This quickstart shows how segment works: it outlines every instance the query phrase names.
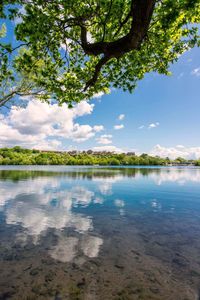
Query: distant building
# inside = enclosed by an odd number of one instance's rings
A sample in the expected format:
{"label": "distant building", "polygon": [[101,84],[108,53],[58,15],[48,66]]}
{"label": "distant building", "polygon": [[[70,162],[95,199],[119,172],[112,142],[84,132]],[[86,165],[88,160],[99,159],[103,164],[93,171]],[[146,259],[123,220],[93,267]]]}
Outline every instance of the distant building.
{"label": "distant building", "polygon": [[127,152],[126,155],[129,156],[135,156],[135,152]]}

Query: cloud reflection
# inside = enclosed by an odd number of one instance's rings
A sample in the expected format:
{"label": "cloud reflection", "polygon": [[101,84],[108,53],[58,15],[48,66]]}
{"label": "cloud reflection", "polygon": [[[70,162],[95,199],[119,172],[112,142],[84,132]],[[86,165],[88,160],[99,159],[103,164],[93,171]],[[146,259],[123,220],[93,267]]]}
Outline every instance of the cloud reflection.
{"label": "cloud reflection", "polygon": [[99,253],[101,245],[103,244],[103,239],[100,238],[89,234],[79,236],[79,238],[75,237],[67,237],[60,233],[59,237],[58,242],[55,246],[54,245],[50,251],[48,252],[51,257],[62,262],[68,262],[72,261],[76,258],[82,256],[80,255],[85,256],[91,258],[97,257]]}
{"label": "cloud reflection", "polygon": [[107,178],[105,175],[103,178],[101,177],[98,178],[98,177],[93,178],[93,181],[98,183],[98,188],[101,194],[107,196],[112,195],[112,187],[114,183],[121,181],[124,179],[124,175],[122,174],[118,174],[119,170],[115,175],[109,176],[108,175],[110,174],[107,174]]}
{"label": "cloud reflection", "polygon": [[52,250],[49,251],[50,256],[56,260],[58,260],[62,262],[69,262],[73,260],[76,254],[76,248],[78,244],[78,238],[74,237],[63,237],[61,236],[56,246],[53,247]]}
{"label": "cloud reflection", "polygon": [[125,215],[125,209],[124,211],[125,202],[124,201],[120,199],[116,199],[114,202],[115,205],[119,210],[120,215],[123,216]]}
{"label": "cloud reflection", "polygon": [[[91,184],[92,188],[88,189],[87,185],[81,186],[80,181],[70,181],[67,177],[76,178],[74,174],[62,176],[40,176],[31,178],[24,180],[0,180],[0,209],[4,212],[6,223],[10,225],[20,224],[23,231],[16,234],[16,242],[25,245],[31,241],[34,244],[42,243],[42,238],[48,235],[49,231],[54,232],[56,238],[56,242],[48,251],[49,255],[53,258],[62,262],[67,262],[75,260],[79,257],[88,258],[92,258],[97,256],[103,244],[103,240],[94,234],[94,228],[92,217],[81,212],[91,204],[96,205],[102,205],[107,197],[103,196],[111,195],[115,205],[121,216],[125,216],[125,201],[121,199],[114,199],[115,193],[113,187],[115,183],[117,183],[127,177],[136,180],[146,176],[158,184],[162,184],[166,182],[171,182],[181,184],[188,182],[200,183],[200,169],[157,168],[153,169],[144,168],[142,169],[130,169],[112,170],[112,174],[108,173],[96,172],[94,176],[90,174],[92,180]],[[162,209],[161,205],[157,199],[152,199],[150,205],[154,211],[158,211]],[[130,188],[132,188],[132,180],[130,180]],[[81,176],[87,176],[85,171]]]}
{"label": "cloud reflection", "polygon": [[[42,237],[48,234],[48,230],[53,230],[57,238],[57,242],[48,252],[51,257],[62,262],[70,262],[82,252],[82,256],[91,257],[96,257],[104,240],[92,234],[93,226],[92,218],[82,213],[75,212],[75,208],[78,206],[83,208],[89,205],[92,201],[95,203],[103,203],[103,199],[96,197],[94,192],[84,187],[78,185],[67,187],[61,178],[51,177],[38,177],[36,178],[17,182],[5,181],[7,182],[0,181],[0,185],[3,189],[3,196],[1,193],[0,201],[2,208],[4,205],[4,211],[6,223],[10,225],[20,224],[24,231],[16,234],[16,242],[22,245],[26,245],[30,241],[35,244],[40,243]],[[70,234],[63,231],[70,227]]]}
{"label": "cloud reflection", "polygon": [[179,169],[174,168],[170,169],[163,169],[163,171],[158,174],[153,172],[149,174],[149,177],[153,179],[158,185],[160,185],[166,182],[172,182],[180,184],[178,185],[183,185],[187,183],[188,182],[200,183],[200,169],[198,168],[191,168]]}

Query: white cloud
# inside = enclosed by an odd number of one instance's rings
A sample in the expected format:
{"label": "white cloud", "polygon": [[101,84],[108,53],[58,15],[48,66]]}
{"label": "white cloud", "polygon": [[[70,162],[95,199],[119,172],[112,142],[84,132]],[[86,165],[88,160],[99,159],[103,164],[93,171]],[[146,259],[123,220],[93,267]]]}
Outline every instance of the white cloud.
{"label": "white cloud", "polygon": [[158,144],[151,150],[150,155],[157,155],[163,157],[168,157],[172,159],[174,159],[178,157],[182,157],[188,159],[199,159],[200,157],[200,147],[185,147],[181,145],[178,145],[174,147],[165,147],[161,146]]}
{"label": "white cloud", "polygon": [[199,77],[200,75],[200,67],[197,67],[199,68],[194,68],[196,69],[192,70],[191,74],[196,76]]}
{"label": "white cloud", "polygon": [[14,21],[15,25],[21,24],[20,23],[24,20],[22,19],[23,15],[26,15],[26,11],[24,6],[23,6],[18,10],[20,11],[18,11],[21,15],[14,18]]}
{"label": "white cloud", "polygon": [[94,94],[92,98],[94,99],[95,98],[101,98],[104,94],[105,93],[101,91],[98,93]]}
{"label": "white cloud", "polygon": [[114,152],[118,153],[125,152],[121,149],[116,147],[117,146],[112,145],[109,145],[105,146],[97,146],[92,148],[92,150],[97,152],[101,151],[99,152],[103,151],[110,152]]}
{"label": "white cloud", "polygon": [[118,120],[121,120],[119,121],[124,120],[125,116],[125,114],[121,114],[118,116]]}
{"label": "white cloud", "polygon": [[182,145],[177,145],[176,148],[182,148],[180,149],[186,148]]}
{"label": "white cloud", "polygon": [[[95,133],[93,129],[90,125],[84,125],[74,124],[73,132],[71,133],[70,138],[75,141],[78,142],[83,142],[87,140],[95,135]],[[65,137],[64,135],[63,137]]]}
{"label": "white cloud", "polygon": [[155,128],[159,126],[159,122],[155,122],[157,123],[153,123],[149,124],[148,129],[150,129]]}
{"label": "white cloud", "polygon": [[87,140],[94,136],[98,132],[99,132],[105,128],[101,125],[92,126],[88,125],[81,125],[75,122],[75,119],[82,116],[91,114],[94,108],[94,104],[89,104],[88,102],[84,101],[78,104],[71,109],[69,109],[65,103],[61,108],[56,104],[49,104],[34,100],[30,100],[25,108],[20,108],[12,107],[8,115],[0,115],[0,147],[5,146],[9,146],[20,145],[28,148],[49,149],[61,149],[62,147],[61,139],[69,139],[78,142],[82,142]]}
{"label": "white cloud", "polygon": [[91,33],[89,32],[87,32],[87,40],[89,43],[93,43],[95,41],[94,38],[93,38]]}
{"label": "white cloud", "polygon": [[124,128],[124,125],[122,124],[118,125],[115,125],[114,128],[115,130],[119,130]]}
{"label": "white cloud", "polygon": [[158,127],[160,125],[159,122],[154,122],[156,123],[152,123],[146,126],[144,125],[139,126],[138,129],[140,129],[140,130],[145,128],[152,129]]}
{"label": "white cloud", "polygon": [[112,135],[106,134],[105,135],[101,135],[100,137],[96,139],[98,144],[102,144],[106,145],[107,144],[111,144],[112,142],[111,138],[112,140]]}
{"label": "white cloud", "polygon": [[104,126],[102,125],[96,125],[93,127],[94,131],[99,132],[103,130],[104,130]]}
{"label": "white cloud", "polygon": [[36,147],[39,150],[44,150],[42,149],[49,150],[62,149],[62,142],[55,139],[54,140],[50,140],[38,141]]}

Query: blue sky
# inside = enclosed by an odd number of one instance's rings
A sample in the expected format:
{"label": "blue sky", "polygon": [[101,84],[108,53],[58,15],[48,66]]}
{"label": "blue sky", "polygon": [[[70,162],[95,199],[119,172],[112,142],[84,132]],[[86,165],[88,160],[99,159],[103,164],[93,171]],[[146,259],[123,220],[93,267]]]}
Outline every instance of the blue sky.
{"label": "blue sky", "polygon": [[[181,56],[176,64],[171,66],[172,76],[167,76],[156,74],[148,74],[145,79],[138,83],[138,87],[133,94],[116,90],[109,95],[105,95],[98,101],[93,101],[95,104],[94,112],[89,116],[82,117],[80,122],[87,122],[92,125],[97,120],[106,127],[106,133],[113,135],[113,144],[120,148],[129,150],[136,149],[141,152],[149,152],[157,144],[167,147],[174,147],[177,145],[182,145],[186,147],[196,147],[200,146],[200,120],[199,116],[200,106],[200,95],[199,91],[200,77],[200,70],[199,49],[192,49]],[[113,130],[114,124],[123,124],[124,128],[120,130]],[[91,140],[83,144],[86,148],[94,146],[94,142]],[[126,115],[121,122],[117,119],[120,114]],[[149,129],[149,125],[159,123],[156,127]],[[145,128],[139,129],[142,125]]]}
{"label": "blue sky", "polygon": [[28,99],[28,107],[20,109],[13,108],[5,115],[4,110],[0,110],[0,147],[6,146],[11,147],[17,145],[30,148],[57,149],[67,150],[72,149],[82,150],[93,149],[104,149],[122,151],[135,151],[139,153],[148,153],[174,157],[179,155],[194,158],[200,157],[200,97],[199,93],[200,75],[200,62],[199,49],[195,48],[185,53],[180,57],[178,62],[171,66],[172,76],[166,76],[152,73],[147,75],[142,81],[138,82],[138,86],[133,94],[115,89],[109,94],[94,99],[77,107],[71,112],[65,106],[61,108],[54,106],[48,108],[46,104],[42,104],[32,99]]}

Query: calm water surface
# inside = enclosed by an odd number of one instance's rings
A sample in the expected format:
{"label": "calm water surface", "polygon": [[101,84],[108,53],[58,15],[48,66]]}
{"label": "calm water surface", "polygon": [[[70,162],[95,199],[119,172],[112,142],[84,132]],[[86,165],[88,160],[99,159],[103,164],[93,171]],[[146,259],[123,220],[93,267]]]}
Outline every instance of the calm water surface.
{"label": "calm water surface", "polygon": [[0,299],[29,299],[112,300],[149,299],[194,300],[200,300],[200,168],[123,168],[43,167],[0,167]]}

